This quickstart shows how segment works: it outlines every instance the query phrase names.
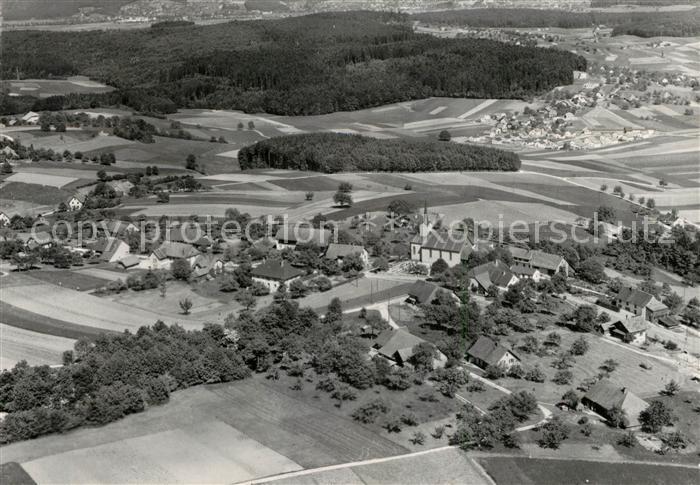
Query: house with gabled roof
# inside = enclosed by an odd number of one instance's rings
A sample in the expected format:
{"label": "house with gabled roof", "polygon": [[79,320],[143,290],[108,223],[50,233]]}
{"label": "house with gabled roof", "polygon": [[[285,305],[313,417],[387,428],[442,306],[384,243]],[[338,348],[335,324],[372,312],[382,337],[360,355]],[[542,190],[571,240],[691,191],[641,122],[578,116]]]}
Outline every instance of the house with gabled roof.
{"label": "house with gabled roof", "polygon": [[408,301],[413,304],[429,304],[436,299],[440,291],[446,291],[437,285],[423,280],[417,280],[408,288],[406,292],[408,295]]}
{"label": "house with gabled roof", "polygon": [[343,259],[352,255],[358,255],[366,268],[369,264],[369,255],[367,251],[363,246],[357,245],[333,243],[330,243],[325,254],[325,258],[337,261],[340,264],[342,264]]}
{"label": "house with gabled roof", "polygon": [[114,237],[107,237],[99,239],[93,243],[89,244],[87,247],[99,255],[101,261],[109,263],[117,262],[130,254],[130,246],[122,240]]}
{"label": "house with gabled roof", "polygon": [[126,270],[126,269],[130,269],[138,266],[141,262],[141,258],[136,255],[128,255],[118,261],[118,265],[122,268]]}
{"label": "house with gabled roof", "polygon": [[532,280],[537,283],[542,280],[543,276],[539,269],[534,268],[518,264],[515,264],[510,267],[510,271],[519,279],[528,279]]}
{"label": "house with gabled roof", "polygon": [[670,314],[670,309],[651,294],[640,290],[629,287],[622,287],[616,295],[612,298],[613,302],[616,306],[652,322]]}
{"label": "house with gabled roof", "polygon": [[[414,353],[415,347],[427,341],[412,334],[403,328],[395,329],[391,328],[384,331],[378,336],[373,345],[376,350],[376,353],[398,366],[411,366],[410,360]],[[433,360],[433,368],[439,368],[444,367],[447,361],[446,356],[436,348],[435,353],[436,357]]]}
{"label": "house with gabled roof", "polygon": [[76,193],[66,201],[66,205],[69,211],[78,211],[82,209],[87,199],[87,195],[80,193]]}
{"label": "house with gabled roof", "polygon": [[4,212],[0,212],[0,227],[4,227],[9,225],[11,220],[10,216],[9,216]]}
{"label": "house with gabled roof", "polygon": [[141,262],[140,266],[147,269],[170,269],[174,260],[181,259],[185,259],[192,267],[197,257],[202,253],[190,244],[167,241],[164,241],[161,245],[150,254],[146,259]]}
{"label": "house with gabled roof", "polygon": [[619,320],[613,323],[609,327],[609,331],[611,335],[619,338],[625,342],[636,344],[643,344],[646,340],[647,330],[648,326],[647,323],[642,316],[635,316]]}
{"label": "house with gabled roof", "polygon": [[269,259],[261,264],[253,268],[251,273],[253,281],[264,285],[272,292],[277,291],[280,286],[284,285],[288,288],[292,282],[302,277],[305,273],[304,271],[291,265],[289,262],[283,260]]}
{"label": "house with gabled roof", "polygon": [[301,226],[293,224],[290,224],[281,226],[277,231],[275,237],[277,249],[282,250],[287,248],[291,249],[295,249],[297,245],[314,244],[321,248],[327,248],[332,241],[332,234],[330,230],[305,226]]}
{"label": "house with gabled roof", "polygon": [[626,420],[625,428],[635,428],[640,427],[639,414],[648,407],[648,403],[626,388],[615,384],[608,379],[602,379],[591,387],[581,400],[582,404],[608,420],[610,417],[610,410],[616,407],[621,408],[624,412]]}
{"label": "house with gabled roof", "polygon": [[467,350],[467,360],[484,369],[490,366],[499,367],[506,371],[515,365],[520,363],[521,359],[511,350],[485,336],[480,336],[474,344]]}
{"label": "house with gabled roof", "polygon": [[516,265],[525,266],[539,270],[542,275],[548,276],[552,276],[558,273],[562,273],[568,277],[573,271],[567,261],[561,256],[537,250],[532,250],[510,245],[508,248]]}
{"label": "house with gabled roof", "polygon": [[212,254],[204,254],[197,257],[193,265],[193,271],[192,276],[196,279],[207,277],[212,277],[223,272],[224,264],[221,256]]}
{"label": "house with gabled roof", "polygon": [[410,252],[411,260],[430,266],[440,259],[444,260],[449,267],[453,267],[468,259],[469,256],[475,247],[471,240],[463,235],[456,236],[445,233],[437,233],[434,231],[430,231],[424,236],[421,234],[416,235],[410,242]]}
{"label": "house with gabled roof", "polygon": [[506,264],[498,260],[486,263],[473,268],[468,274],[470,288],[474,291],[482,293],[486,293],[491,286],[495,286],[500,290],[505,290],[519,281],[518,277],[514,274]]}

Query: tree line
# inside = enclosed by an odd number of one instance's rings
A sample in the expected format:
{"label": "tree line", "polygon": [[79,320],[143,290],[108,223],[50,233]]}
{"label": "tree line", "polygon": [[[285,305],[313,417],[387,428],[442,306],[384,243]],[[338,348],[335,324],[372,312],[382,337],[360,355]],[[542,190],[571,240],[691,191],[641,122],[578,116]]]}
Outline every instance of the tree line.
{"label": "tree line", "polygon": [[[4,78],[14,78],[18,70],[24,78],[44,78],[84,74],[116,87],[117,91],[101,94],[74,94],[35,102],[37,108],[72,109],[123,104],[143,112],[168,113],[179,107],[231,109],[289,115],[312,115],[344,110],[355,110],[384,104],[434,96],[492,98],[524,98],[573,81],[573,70],[586,71],[586,59],[568,52],[519,46],[480,39],[442,39],[413,32],[409,16],[375,12],[350,12],[312,15],[278,20],[254,21],[205,26],[185,26],[174,29],[153,29],[115,32],[3,32],[0,40],[16,55],[3,64],[0,72]],[[32,98],[15,97],[3,101],[2,110],[7,113],[13,107],[26,107]]]}
{"label": "tree line", "polygon": [[333,133],[315,133],[284,136],[264,140],[240,150],[238,156],[241,169],[264,168],[273,168],[307,170],[329,173],[347,171],[405,171],[412,172],[466,170],[492,170],[517,171],[520,167],[520,160],[517,154],[493,148],[435,141],[380,140],[362,136]]}

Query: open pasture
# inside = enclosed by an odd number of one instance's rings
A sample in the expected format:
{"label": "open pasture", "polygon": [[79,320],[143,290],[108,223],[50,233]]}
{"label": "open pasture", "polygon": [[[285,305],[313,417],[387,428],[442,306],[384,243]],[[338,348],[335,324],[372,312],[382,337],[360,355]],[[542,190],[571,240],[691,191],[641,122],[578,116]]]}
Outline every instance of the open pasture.
{"label": "open pasture", "polygon": [[72,193],[68,191],[49,186],[45,186],[32,183],[16,182],[7,182],[2,184],[2,196],[5,200],[25,202],[38,206],[44,206],[48,205],[53,206],[67,199]]}
{"label": "open pasture", "polygon": [[18,173],[15,173],[6,179],[7,182],[16,182],[30,184],[34,184],[59,188],[59,189],[73,182],[78,179],[69,176],[57,175],[51,175],[43,173],[31,173],[22,172]]}
{"label": "open pasture", "polygon": [[19,81],[15,80],[0,81],[0,86],[8,90],[10,95],[21,96],[33,96],[43,98],[53,96],[65,95],[72,93],[104,93],[112,91],[114,88],[92,80],[86,77],[80,76],[76,76],[61,80],[31,79],[27,79]]}
{"label": "open pasture", "polygon": [[30,332],[49,335],[71,339],[88,338],[92,339],[99,334],[108,331],[90,326],[79,325],[29,311],[8,304],[4,301],[0,299],[0,312],[4,323],[13,327],[26,330]]}
{"label": "open pasture", "polygon": [[[555,331],[562,336],[561,351],[567,351],[573,341],[583,334],[589,343],[590,349],[584,356],[575,356],[575,363],[570,369],[574,376],[571,385],[558,385],[550,381],[557,370],[550,365],[555,360],[555,356],[542,358],[520,351],[518,353],[525,368],[531,368],[537,363],[548,378],[544,383],[538,383],[510,378],[499,379],[498,383],[514,391],[527,390],[535,393],[541,401],[555,405],[568,389],[574,388],[584,380],[598,374],[600,365],[607,359],[613,359],[619,363],[619,367],[610,375],[610,380],[622,387],[626,387],[643,398],[657,396],[671,378],[684,385],[686,378],[678,371],[677,367],[669,363],[650,358],[643,354],[636,353],[634,347],[614,343],[594,335],[575,333],[562,328],[557,328],[533,333],[542,342],[548,333]],[[643,363],[652,365],[652,369],[644,369],[639,365]],[[514,334],[511,339],[523,338],[522,334]]]}
{"label": "open pasture", "polygon": [[556,221],[572,223],[580,216],[565,210],[539,203],[516,202],[484,200],[479,201],[460,204],[437,206],[432,206],[431,210],[443,215],[445,222],[461,221],[468,217],[472,218],[476,221],[487,221],[497,225],[501,220],[506,227],[516,221],[522,221],[528,223]]}
{"label": "open pasture", "polygon": [[[0,322],[0,339],[2,343],[2,352],[0,352],[0,369],[9,369],[22,360],[26,360],[29,365],[57,365],[62,363],[62,353],[73,348],[75,340],[58,336],[48,335],[7,325]],[[7,317],[3,313],[3,321]]]}
{"label": "open pasture", "polygon": [[[4,198],[0,198],[0,210],[6,214],[11,215],[17,214],[22,215],[34,215],[43,212],[47,207],[30,202],[18,200],[13,200]],[[4,196],[4,187],[2,187],[2,191]]]}
{"label": "open pasture", "polygon": [[34,131],[26,131],[17,133],[13,133],[13,138],[27,146],[33,145],[37,148],[51,149],[61,153],[66,150],[73,152],[79,151],[85,154],[108,150],[113,151],[117,147],[133,145],[137,142],[106,134],[99,134],[94,131],[75,130],[71,129],[64,133],[58,134],[53,132],[44,134]]}

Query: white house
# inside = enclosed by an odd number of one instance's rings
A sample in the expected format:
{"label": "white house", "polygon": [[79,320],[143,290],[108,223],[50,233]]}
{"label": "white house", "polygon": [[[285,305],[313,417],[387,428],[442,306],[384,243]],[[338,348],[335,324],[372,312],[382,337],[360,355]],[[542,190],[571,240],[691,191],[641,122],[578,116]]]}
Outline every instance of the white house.
{"label": "white house", "polygon": [[190,265],[193,266],[197,257],[201,254],[193,245],[183,243],[164,241],[159,248],[155,250],[144,260],[140,264],[140,268],[151,269],[170,269],[174,260],[179,259],[187,260]]}
{"label": "white house", "polygon": [[463,260],[466,260],[474,247],[473,243],[467,238],[457,237],[452,237],[447,234],[438,234],[434,232],[430,232],[427,236],[423,237],[419,234],[410,243],[411,260],[430,266],[435,262],[440,259],[444,260],[450,268],[456,266]]}
{"label": "white house", "polygon": [[38,123],[40,116],[38,113],[31,111],[27,113],[21,118],[24,123],[30,124],[34,124]]}
{"label": "white house", "polygon": [[104,262],[115,263],[124,258],[130,254],[130,248],[128,244],[122,240],[114,237],[108,237],[100,239],[90,246],[93,251],[100,254],[100,259]]}
{"label": "white house", "polygon": [[369,255],[367,251],[363,246],[344,244],[330,243],[325,254],[325,258],[335,260],[340,264],[342,264],[343,259],[351,255],[358,254],[365,268],[369,265]]}
{"label": "white house", "polygon": [[481,336],[467,351],[467,357],[469,361],[482,368],[491,366],[500,367],[506,371],[515,365],[520,363],[520,359],[517,355],[507,348],[497,343],[485,336]]}
{"label": "white house", "polygon": [[513,246],[507,247],[513,257],[515,264],[532,268],[538,269],[543,276],[552,276],[560,272],[568,277],[569,273],[573,271],[565,259],[561,256],[537,250],[531,250]]}
{"label": "white house", "polygon": [[10,217],[6,214],[4,212],[0,212],[0,227],[4,227],[9,225],[10,223]]}
{"label": "white house", "polygon": [[252,269],[252,277],[253,281],[264,285],[272,292],[277,291],[281,285],[289,286],[293,281],[298,279],[306,273],[302,270],[294,267],[283,260],[268,260]]}
{"label": "white house", "polygon": [[530,279],[535,282],[539,282],[543,277],[542,273],[538,269],[523,265],[515,264],[510,267],[510,271],[519,279]]}
{"label": "white house", "polygon": [[87,197],[83,194],[77,193],[71,197],[66,203],[66,205],[70,211],[78,211],[82,209]]}
{"label": "white house", "polygon": [[505,264],[498,260],[486,263],[473,268],[468,274],[470,287],[473,291],[477,291],[484,294],[491,286],[495,286],[501,290],[505,290],[518,282],[518,278]]}

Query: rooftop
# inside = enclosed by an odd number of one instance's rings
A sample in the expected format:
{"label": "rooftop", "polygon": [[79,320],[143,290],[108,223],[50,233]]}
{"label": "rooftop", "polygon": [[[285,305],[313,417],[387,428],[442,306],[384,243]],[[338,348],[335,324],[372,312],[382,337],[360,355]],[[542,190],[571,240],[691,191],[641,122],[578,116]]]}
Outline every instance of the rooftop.
{"label": "rooftop", "polygon": [[516,359],[520,360],[518,356],[509,349],[499,344],[487,337],[482,336],[468,349],[467,354],[474,358],[485,362],[489,365],[497,365],[500,360],[505,354],[510,352]]}
{"label": "rooftop", "polygon": [[265,279],[284,282],[303,275],[306,273],[303,270],[296,268],[287,262],[280,260],[275,260],[269,259],[251,270],[252,271],[252,276]]}

